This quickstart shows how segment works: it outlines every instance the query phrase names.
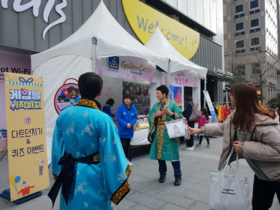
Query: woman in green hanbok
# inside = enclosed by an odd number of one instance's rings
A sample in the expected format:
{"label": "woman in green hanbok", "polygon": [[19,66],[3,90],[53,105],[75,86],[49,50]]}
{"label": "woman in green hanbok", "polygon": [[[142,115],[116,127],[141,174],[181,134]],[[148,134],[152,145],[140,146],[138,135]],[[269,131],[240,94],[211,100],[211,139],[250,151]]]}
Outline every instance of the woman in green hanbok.
{"label": "woman in green hanbok", "polygon": [[165,127],[165,121],[170,121],[173,119],[178,119],[182,118],[182,111],[175,102],[170,100],[168,97],[169,89],[164,85],[162,85],[157,88],[156,96],[159,101],[153,107],[149,114],[149,123],[150,127],[148,139],[153,142],[152,143],[149,158],[151,159],[158,160],[159,164],[159,171],[160,175],[159,182],[162,183],[165,181],[166,175],[167,170],[166,161],[171,161],[174,171],[175,182],[174,183],[175,186],[179,186],[181,183],[181,177],[182,175],[180,167],[179,146],[180,139],[170,139],[168,135],[167,131]]}

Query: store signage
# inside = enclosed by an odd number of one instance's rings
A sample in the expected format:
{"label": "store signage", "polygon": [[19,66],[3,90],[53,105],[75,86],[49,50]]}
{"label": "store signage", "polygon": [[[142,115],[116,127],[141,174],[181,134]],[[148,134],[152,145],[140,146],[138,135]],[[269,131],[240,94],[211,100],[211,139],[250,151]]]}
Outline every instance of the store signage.
{"label": "store signage", "polygon": [[27,75],[9,73],[5,73],[5,91],[7,123],[8,155],[9,172],[10,194],[11,201],[17,200],[42,190],[49,188],[49,176],[47,164],[46,138],[45,125],[45,120],[44,103],[42,103],[42,99],[44,98],[43,91],[44,90],[42,77]]}
{"label": "store signage", "polygon": [[[194,73],[190,71],[177,71],[179,72],[171,73],[170,76],[170,85],[175,86],[193,87],[198,87],[199,81],[199,79],[197,73]],[[162,77],[162,83],[165,84],[166,84],[166,78],[164,77]]]}
{"label": "store signage", "polygon": [[226,76],[231,77],[233,77],[233,73],[229,72],[228,73],[227,71]]}
{"label": "store signage", "polygon": [[226,75],[227,77],[231,77],[232,78],[233,77],[233,73],[232,73],[227,70],[226,71]]}
{"label": "store signage", "polygon": [[[32,0],[28,3],[22,4],[22,0],[14,0],[13,7],[14,11],[15,11],[19,13],[24,12],[32,7],[33,11],[33,15],[36,17],[40,16],[39,15],[39,11],[41,6],[41,0]],[[57,25],[66,21],[66,16],[62,10],[64,8],[67,6],[67,0],[61,0],[63,1],[59,4],[55,6],[55,8],[56,12],[60,15],[60,18],[50,24],[44,29],[43,33],[43,37],[45,40],[45,36],[48,31],[53,27]],[[55,2],[55,0],[49,0],[46,4],[43,14],[43,18],[46,23],[49,23],[49,17],[52,9],[53,9]],[[8,1],[10,0],[1,0],[1,5],[4,9],[8,9]]]}
{"label": "store signage", "polygon": [[199,33],[172,19],[150,7],[146,5],[138,0],[122,0],[123,5],[126,16],[131,26],[135,33],[144,45],[147,43],[158,26],[162,33],[165,37],[175,49],[188,59],[190,59],[194,56],[197,51],[199,45],[200,37]]}
{"label": "store signage", "polygon": [[214,69],[214,73],[217,74],[223,75],[224,73],[222,69],[219,69],[215,67]]}
{"label": "store signage", "polygon": [[108,69],[111,70],[119,70],[119,57],[115,57],[117,56],[113,57],[109,57],[108,60]]}
{"label": "store signage", "polygon": [[156,66],[153,64],[141,58],[131,57],[121,56],[123,57],[112,57],[101,59],[98,60],[96,66],[97,72],[100,76],[116,78],[128,80],[139,81],[156,82]]}

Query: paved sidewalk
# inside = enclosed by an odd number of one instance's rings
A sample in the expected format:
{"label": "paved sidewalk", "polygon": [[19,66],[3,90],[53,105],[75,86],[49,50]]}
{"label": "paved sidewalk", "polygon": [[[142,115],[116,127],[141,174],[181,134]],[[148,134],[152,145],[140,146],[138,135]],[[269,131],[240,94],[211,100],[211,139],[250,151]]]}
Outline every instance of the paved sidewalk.
{"label": "paved sidewalk", "polygon": [[[159,175],[158,172],[158,165],[157,161],[149,160],[147,154],[132,160],[133,164],[132,171],[129,181],[131,187],[131,191],[121,203],[117,206],[114,205],[114,210],[147,210],[151,209],[170,210],[207,210],[209,201],[209,172],[217,170],[219,155],[222,149],[222,138],[211,138],[211,148],[205,148],[206,143],[204,140],[202,146],[192,151],[184,151],[185,145],[180,145],[181,166],[183,175],[182,180],[182,185],[178,187],[173,186],[174,179],[172,165],[169,163],[167,164],[168,170],[166,181],[162,184],[158,182]],[[44,190],[43,195],[26,203],[20,205],[16,205],[0,197],[0,210],[42,210],[51,209],[51,202],[47,196],[48,190]],[[0,192],[9,187],[8,170],[8,165],[7,156],[0,162]],[[245,161],[241,159],[240,170],[240,177],[248,176],[250,183],[250,194],[252,193],[253,173]],[[280,205],[275,197],[273,206],[270,210],[280,210]],[[58,199],[54,209],[58,209]],[[50,171],[51,184],[53,184],[52,176]],[[0,157],[4,154],[1,152]]]}

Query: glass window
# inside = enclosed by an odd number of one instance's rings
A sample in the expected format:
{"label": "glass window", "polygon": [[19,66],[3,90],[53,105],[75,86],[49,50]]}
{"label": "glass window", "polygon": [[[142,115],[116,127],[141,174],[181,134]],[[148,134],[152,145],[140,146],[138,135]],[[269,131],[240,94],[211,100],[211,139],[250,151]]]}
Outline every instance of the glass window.
{"label": "glass window", "polygon": [[252,66],[252,74],[260,74],[260,63],[253,63]]}
{"label": "glass window", "polygon": [[254,0],[250,2],[250,9],[258,8],[259,6],[259,1],[258,0]]}
{"label": "glass window", "polygon": [[242,21],[241,23],[237,23],[236,26],[236,31],[243,30],[244,30],[244,24]]}
{"label": "glass window", "polygon": [[259,19],[255,19],[251,20],[251,27],[258,27],[259,25]]}
{"label": "glass window", "polygon": [[260,43],[259,37],[255,37],[257,38],[252,38],[251,41],[251,46],[259,45]]}
{"label": "glass window", "polygon": [[244,11],[243,8],[243,4],[241,5],[236,6],[236,13],[239,13]]}
{"label": "glass window", "polygon": [[237,41],[236,44],[236,48],[244,48],[244,40],[240,40],[242,41]]}

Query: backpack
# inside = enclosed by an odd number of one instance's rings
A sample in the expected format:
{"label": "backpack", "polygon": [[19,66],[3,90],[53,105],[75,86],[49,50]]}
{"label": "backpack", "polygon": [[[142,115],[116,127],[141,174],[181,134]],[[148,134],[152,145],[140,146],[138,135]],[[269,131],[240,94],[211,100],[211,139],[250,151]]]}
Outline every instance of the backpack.
{"label": "backpack", "polygon": [[194,106],[192,102],[188,102],[192,105],[192,111],[191,115],[189,119],[189,121],[195,121],[201,117],[201,115],[200,111],[197,110]]}

